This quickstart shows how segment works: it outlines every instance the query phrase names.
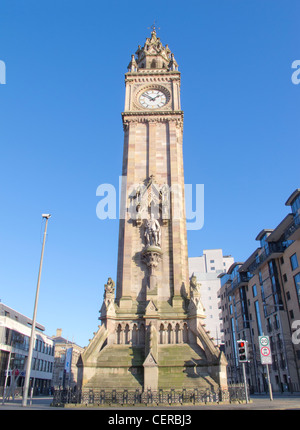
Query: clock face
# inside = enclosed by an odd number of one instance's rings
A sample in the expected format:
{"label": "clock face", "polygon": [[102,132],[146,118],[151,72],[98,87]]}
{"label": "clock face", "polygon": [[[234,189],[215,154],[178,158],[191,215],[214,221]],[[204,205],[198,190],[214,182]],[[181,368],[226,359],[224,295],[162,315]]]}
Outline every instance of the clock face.
{"label": "clock face", "polygon": [[140,104],[145,108],[150,109],[156,109],[161,107],[165,105],[167,101],[166,95],[161,91],[156,89],[152,89],[146,91],[142,93],[139,99]]}

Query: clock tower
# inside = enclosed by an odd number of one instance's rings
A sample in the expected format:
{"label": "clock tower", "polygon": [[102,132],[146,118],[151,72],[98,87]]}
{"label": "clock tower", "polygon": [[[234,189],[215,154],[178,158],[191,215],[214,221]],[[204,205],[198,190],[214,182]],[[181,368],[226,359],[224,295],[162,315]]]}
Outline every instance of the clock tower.
{"label": "clock tower", "polygon": [[102,323],[82,355],[82,390],[104,390],[117,389],[138,390],[198,389],[226,388],[226,360],[205,329],[203,323],[205,316],[200,296],[200,285],[194,277],[189,280],[184,190],[183,150],[183,114],[180,101],[180,74],[176,60],[168,45],[163,45],[154,27],[150,36],[131,58],[125,78],[125,106],[122,118],[124,133],[121,204],[116,285],[110,277],[105,287],[104,298],[99,317]]}

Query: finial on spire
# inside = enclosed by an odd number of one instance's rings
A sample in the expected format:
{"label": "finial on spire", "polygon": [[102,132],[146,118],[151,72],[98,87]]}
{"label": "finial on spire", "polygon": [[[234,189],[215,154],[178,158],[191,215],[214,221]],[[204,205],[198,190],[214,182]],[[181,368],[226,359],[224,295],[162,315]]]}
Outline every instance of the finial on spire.
{"label": "finial on spire", "polygon": [[155,21],[154,19],[154,22],[152,26],[150,27],[148,27],[148,29],[152,29],[152,33],[155,33],[156,35],[156,31],[157,29],[160,30],[160,28],[156,26]]}

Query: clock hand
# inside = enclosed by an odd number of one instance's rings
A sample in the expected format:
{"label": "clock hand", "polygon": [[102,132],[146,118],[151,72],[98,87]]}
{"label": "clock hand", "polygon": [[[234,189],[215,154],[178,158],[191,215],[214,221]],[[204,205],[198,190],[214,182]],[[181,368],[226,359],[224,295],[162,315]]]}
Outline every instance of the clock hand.
{"label": "clock hand", "polygon": [[145,97],[149,98],[151,101],[154,101],[155,99],[146,94]]}

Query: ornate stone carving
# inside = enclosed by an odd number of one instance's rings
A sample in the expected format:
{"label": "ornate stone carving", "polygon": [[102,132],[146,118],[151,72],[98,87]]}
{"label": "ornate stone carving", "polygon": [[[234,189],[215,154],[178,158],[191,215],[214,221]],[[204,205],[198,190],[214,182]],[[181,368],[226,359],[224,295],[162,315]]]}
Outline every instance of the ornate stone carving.
{"label": "ornate stone carving", "polygon": [[150,271],[151,275],[152,274],[154,270],[158,265],[162,258],[162,252],[160,248],[156,247],[149,247],[143,251],[142,256],[144,263],[149,267]]}
{"label": "ornate stone carving", "polygon": [[[161,185],[155,184],[155,178],[152,174],[144,184],[138,184],[134,189],[129,196],[130,202],[129,210],[131,219],[135,220],[137,226],[142,226],[142,220],[148,220],[146,228],[152,230],[152,219],[149,220],[149,212],[154,215],[154,218],[158,220],[161,217],[165,225],[170,217],[170,190],[167,184]],[[160,237],[157,243],[156,241],[155,246],[160,246]],[[156,229],[160,230],[160,226],[158,224]],[[151,245],[155,244],[151,242]]]}

